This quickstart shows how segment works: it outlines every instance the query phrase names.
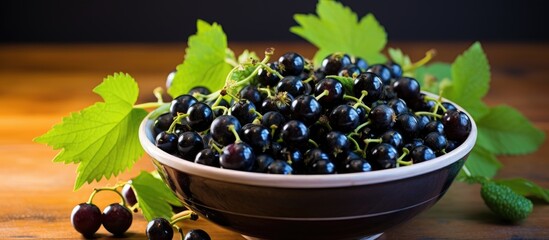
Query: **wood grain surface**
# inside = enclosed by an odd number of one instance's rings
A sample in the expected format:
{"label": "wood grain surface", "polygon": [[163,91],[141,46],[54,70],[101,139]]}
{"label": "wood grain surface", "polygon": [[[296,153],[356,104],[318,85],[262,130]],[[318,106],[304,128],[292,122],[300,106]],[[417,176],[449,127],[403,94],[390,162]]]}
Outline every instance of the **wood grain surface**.
{"label": "wood grain surface", "polygon": [[[44,133],[53,125],[61,121],[62,117],[92,104],[101,99],[91,91],[106,75],[121,71],[130,73],[139,83],[141,96],[139,102],[153,101],[152,88],[164,85],[167,73],[183,60],[185,44],[145,45],[141,44],[67,45],[0,45],[0,239],[35,238],[78,239],[82,237],[72,228],[69,218],[72,208],[78,203],[86,201],[93,188],[113,184],[120,180],[127,180],[143,169],[149,170],[153,169],[150,159],[145,156],[129,171],[115,178],[88,185],[76,192],[72,190],[75,177],[76,165],[55,164],[51,160],[57,152],[44,145],[33,143],[32,139]],[[479,194],[479,186],[455,182],[440,202],[411,221],[385,232],[380,239],[549,239],[549,205],[536,200],[533,214],[525,221],[514,226],[501,222],[485,207]],[[492,75],[491,89],[485,99],[491,105],[506,104],[517,108],[547,134],[549,130],[549,45],[544,43],[529,44],[521,43],[483,43],[491,65]],[[549,142],[546,141],[538,152],[523,156],[503,156],[499,158],[505,165],[497,177],[526,177],[549,189]],[[421,58],[428,49],[435,48],[438,53],[435,61],[451,61],[468,47],[471,43],[406,43],[390,44],[401,48],[415,59]],[[266,43],[230,43],[233,50],[239,54],[245,47],[261,54],[266,47],[275,47],[280,54],[288,50],[297,51],[308,57],[312,57],[315,50],[312,46],[302,43]],[[213,239],[243,239],[239,234],[233,233],[201,219],[195,222],[183,222],[183,229],[201,228],[209,232]],[[146,221],[138,213],[127,235],[128,239],[145,239]],[[101,208],[112,202],[118,202],[117,196],[107,193],[98,195],[97,203]],[[96,235],[101,238],[112,238],[102,227]]]}

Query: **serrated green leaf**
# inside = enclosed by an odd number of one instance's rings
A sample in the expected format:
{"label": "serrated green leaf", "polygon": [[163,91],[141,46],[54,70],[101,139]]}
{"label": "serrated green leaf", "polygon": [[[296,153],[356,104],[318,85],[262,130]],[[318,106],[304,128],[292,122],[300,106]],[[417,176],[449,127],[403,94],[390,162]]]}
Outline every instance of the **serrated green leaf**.
{"label": "serrated green leaf", "polygon": [[515,178],[513,179],[502,179],[494,180],[496,183],[510,187],[515,193],[528,197],[533,197],[538,198],[543,200],[547,203],[549,203],[549,189],[545,189],[531,181],[525,179],[519,178]]}
{"label": "serrated green leaf", "polygon": [[[433,63],[426,65],[416,69],[415,73],[415,77],[420,84],[422,90],[428,91],[437,94],[439,93],[439,88],[440,84],[443,79],[450,79],[451,75],[451,65],[447,63],[439,62],[433,62]],[[446,97],[444,93],[442,94]]]}
{"label": "serrated green leaf", "polygon": [[173,214],[172,211],[172,205],[177,206],[182,206],[180,201],[170,189],[161,179],[157,178],[150,173],[143,170],[137,177],[133,178],[131,183],[135,193],[139,206],[142,211],[144,217],[149,221],[155,218],[162,217],[169,220]]}
{"label": "serrated green leaf", "polygon": [[538,129],[527,120],[522,114],[512,107],[506,106],[497,106],[490,109],[489,113],[477,121],[479,130],[477,141],[482,147],[496,154],[524,154],[531,153],[537,150],[545,140],[545,136],[544,132]]}
{"label": "serrated green leaf", "polygon": [[317,15],[309,14],[295,14],[294,19],[300,25],[291,27],[291,32],[300,36],[320,49],[315,55],[314,62],[317,67],[325,56],[335,52],[344,52],[357,57],[361,57],[365,59],[370,63],[381,63],[386,61],[386,57],[381,52],[385,47],[387,40],[387,35],[384,29],[375,18],[372,14],[368,14],[359,21],[357,15],[349,8],[336,1],[330,0],[320,0],[317,5],[316,11]]}
{"label": "serrated green leaf", "polygon": [[254,60],[259,60],[259,58],[255,52],[251,51],[250,51],[246,49],[238,56],[238,63],[240,64],[244,64],[251,63],[253,59]]}
{"label": "serrated green leaf", "polygon": [[184,62],[177,66],[177,72],[174,78],[172,85],[168,91],[171,96],[175,98],[180,95],[185,94],[192,88],[196,86],[203,86],[213,91],[217,90],[223,87],[227,75],[231,69],[231,65],[226,62],[227,53],[227,38],[220,25],[216,23],[210,24],[201,20],[197,20],[197,33],[189,37]]}
{"label": "serrated green leaf", "polygon": [[503,166],[497,159],[495,155],[489,151],[476,144],[470,154],[458,176],[457,180],[465,181],[470,178],[480,177],[491,178],[496,175],[497,171]]}
{"label": "serrated green leaf", "polygon": [[398,64],[402,67],[407,66],[412,64],[410,57],[402,52],[402,50],[398,48],[397,49],[393,48],[389,48],[388,51],[388,53],[392,61]]}
{"label": "serrated green leaf", "polygon": [[78,163],[77,176],[75,183],[75,190],[80,188],[85,183],[90,183],[94,180],[98,181],[103,177],[109,178],[113,175],[117,175],[132,166],[144,152],[138,140],[138,126],[147,113],[144,109],[133,109],[139,90],[136,82],[130,75],[116,72],[113,76],[109,76],[93,90],[101,96],[105,102],[100,102],[64,118],[62,123],[56,125],[45,134],[35,139],[36,142],[47,144],[55,149],[62,149],[54,159],[53,162]]}
{"label": "serrated green leaf", "polygon": [[486,56],[479,42],[475,42],[471,47],[462,54],[456,58],[451,67],[451,75],[452,83],[451,87],[444,90],[444,96],[449,99],[455,102],[465,109],[472,115],[474,119],[479,119],[488,112],[488,107],[481,101],[488,91],[490,79],[490,67]]}

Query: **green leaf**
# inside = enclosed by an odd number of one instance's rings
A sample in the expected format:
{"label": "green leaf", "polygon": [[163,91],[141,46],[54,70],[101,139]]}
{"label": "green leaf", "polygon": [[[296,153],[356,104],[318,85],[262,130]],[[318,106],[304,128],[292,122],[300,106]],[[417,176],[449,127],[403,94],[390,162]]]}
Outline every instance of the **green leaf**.
{"label": "green leaf", "polygon": [[238,57],[238,63],[241,64],[251,63],[252,60],[259,60],[259,58],[255,52],[245,49]]}
{"label": "green leaf", "polygon": [[392,61],[398,64],[403,67],[406,66],[413,64],[412,63],[410,57],[402,52],[402,50],[398,48],[397,49],[391,48],[389,48],[388,51],[390,57]]}
{"label": "green leaf", "polygon": [[468,111],[472,115],[474,119],[479,119],[488,112],[488,108],[482,101],[482,99],[486,94],[489,88],[490,76],[490,67],[488,61],[480,43],[476,42],[461,55],[457,57],[451,67],[451,76],[452,82],[451,87],[445,89],[444,94],[445,97],[455,102]]}
{"label": "green leaf", "polygon": [[497,159],[495,155],[489,151],[483,148],[477,144],[472,150],[461,171],[458,176],[458,180],[462,181],[466,181],[470,178],[482,177],[485,178],[491,178],[496,175],[497,171],[503,166]]}
{"label": "green leaf", "polygon": [[503,179],[493,180],[499,184],[507,186],[511,189],[518,194],[528,197],[533,197],[538,198],[543,200],[547,203],[549,203],[549,189],[545,189],[539,186],[533,182],[525,179],[519,178],[512,179]]}
{"label": "green leaf", "polygon": [[141,210],[142,210],[143,216],[149,221],[155,218],[162,217],[169,220],[173,214],[171,205],[182,206],[181,202],[179,200],[171,190],[161,179],[157,178],[150,173],[143,170],[138,176],[132,179],[131,183]]}
{"label": "green leaf", "polygon": [[226,62],[226,57],[228,56],[227,47],[227,38],[220,25],[213,23],[211,25],[201,20],[197,20],[197,33],[189,37],[184,62],[177,66],[177,72],[174,78],[172,85],[168,91],[171,96],[175,98],[180,95],[185,94],[192,88],[198,86],[203,86],[213,91],[223,87],[227,75],[231,69],[231,65]]}
{"label": "green leaf", "polygon": [[534,126],[519,112],[513,108],[508,106],[497,106],[492,108],[484,117],[477,121],[479,130],[477,140],[479,145],[493,153],[498,154],[524,154],[531,153],[537,150],[545,140],[545,133]]}
{"label": "green leaf", "polygon": [[387,35],[384,29],[371,13],[367,15],[358,21],[357,15],[349,8],[336,1],[330,0],[320,0],[317,6],[316,11],[317,15],[309,14],[295,14],[294,19],[300,25],[289,28],[291,32],[300,36],[320,49],[315,55],[314,60],[316,67],[328,55],[335,52],[344,52],[351,55],[364,58],[370,63],[381,63],[386,61],[386,57],[381,52],[385,47],[387,40]]}
{"label": "green leaf", "polygon": [[77,176],[74,189],[78,189],[85,183],[90,183],[94,180],[98,181],[103,177],[109,178],[131,167],[143,153],[138,137],[138,130],[140,123],[147,113],[144,109],[133,109],[139,90],[136,82],[130,75],[116,72],[113,76],[109,76],[93,90],[105,100],[64,118],[62,123],[55,125],[50,131],[34,140],[39,143],[44,143],[55,149],[62,149],[54,159],[53,162],[78,163]]}
{"label": "green leaf", "polygon": [[439,92],[442,81],[450,81],[451,73],[451,68],[450,64],[446,63],[439,62],[435,62],[428,65],[423,66],[415,70],[415,76],[421,86],[422,90],[437,94],[439,94]]}

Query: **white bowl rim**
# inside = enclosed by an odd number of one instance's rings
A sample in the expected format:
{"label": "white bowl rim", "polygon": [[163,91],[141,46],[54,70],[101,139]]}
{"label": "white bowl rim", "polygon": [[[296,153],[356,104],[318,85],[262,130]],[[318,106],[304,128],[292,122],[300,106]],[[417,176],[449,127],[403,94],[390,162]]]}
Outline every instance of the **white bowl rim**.
{"label": "white bowl rim", "polygon": [[[143,120],[139,128],[139,139],[144,150],[153,158],[163,164],[185,173],[219,181],[247,185],[283,188],[324,188],[347,187],[375,184],[409,178],[431,172],[450,165],[455,162],[463,158],[471,151],[475,144],[477,136],[477,129],[476,124],[471,115],[458,105],[446,99],[442,100],[452,103],[461,111],[465,112],[470,119],[472,127],[469,135],[465,141],[455,149],[446,154],[431,160],[408,166],[390,169],[359,173],[353,173],[322,175],[282,175],[240,171],[218,168],[199,164],[179,158],[163,151],[155,146],[150,140],[152,137],[151,132],[147,133],[147,126],[152,124],[153,120],[149,119],[150,114]],[[433,97],[438,97],[430,93],[424,92],[426,94]]]}

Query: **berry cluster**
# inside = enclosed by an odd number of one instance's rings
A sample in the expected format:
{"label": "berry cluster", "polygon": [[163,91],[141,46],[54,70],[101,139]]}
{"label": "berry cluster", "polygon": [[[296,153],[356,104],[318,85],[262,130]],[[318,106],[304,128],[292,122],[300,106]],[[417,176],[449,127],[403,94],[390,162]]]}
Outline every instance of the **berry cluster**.
{"label": "berry cluster", "polygon": [[268,63],[268,56],[261,62],[250,63],[257,68],[250,76],[235,84],[226,84],[222,90],[212,93],[204,87],[193,88],[189,93],[177,97],[171,102],[170,111],[159,116],[155,121],[156,146],[166,152],[195,163],[235,170],[279,174],[326,174],[360,172],[392,168],[423,162],[444,154],[459,146],[471,132],[471,122],[467,115],[450,103],[422,94],[418,80],[404,76],[401,66],[392,62],[368,66],[365,60],[340,53],[331,54],[324,59],[320,67],[316,68],[305,58],[294,52],[285,53],[276,61]]}
{"label": "berry cluster", "polygon": [[[125,233],[130,227],[132,223],[133,217],[132,210],[137,213],[137,200],[134,192],[130,184],[125,184],[121,191],[117,190],[120,186],[101,188],[95,189],[91,195],[89,200],[74,207],[71,216],[71,222],[74,228],[86,238],[92,238],[99,228],[103,225],[105,229],[111,233],[116,237],[123,237]],[[209,235],[204,231],[200,229],[192,229],[184,235],[180,227],[174,224],[184,219],[197,220],[199,216],[187,210],[179,213],[175,215],[171,222],[163,218],[156,218],[150,221],[147,226],[146,233],[149,240],[171,240],[173,237],[173,227],[178,230],[185,240],[210,240]],[[92,202],[95,195],[99,192],[105,190],[117,193],[122,198],[122,203],[113,203],[106,207],[103,212]]]}

